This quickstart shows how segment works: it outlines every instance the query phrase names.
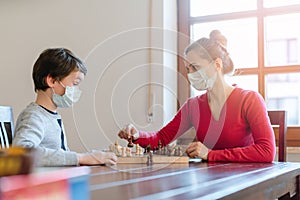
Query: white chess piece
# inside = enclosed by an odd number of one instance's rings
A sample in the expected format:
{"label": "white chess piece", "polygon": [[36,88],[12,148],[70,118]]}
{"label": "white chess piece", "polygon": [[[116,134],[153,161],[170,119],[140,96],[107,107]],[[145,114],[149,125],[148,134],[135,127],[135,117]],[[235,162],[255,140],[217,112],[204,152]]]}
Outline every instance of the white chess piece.
{"label": "white chess piece", "polygon": [[121,147],[122,153],[121,155],[122,157],[126,157],[126,147]]}
{"label": "white chess piece", "polygon": [[126,151],[127,157],[132,157],[131,148],[127,147],[126,146]]}

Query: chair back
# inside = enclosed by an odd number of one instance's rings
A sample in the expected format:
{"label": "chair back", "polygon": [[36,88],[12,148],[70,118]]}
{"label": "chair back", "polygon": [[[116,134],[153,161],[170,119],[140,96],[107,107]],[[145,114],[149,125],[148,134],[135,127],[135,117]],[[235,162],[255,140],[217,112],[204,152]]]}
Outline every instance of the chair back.
{"label": "chair back", "polygon": [[13,136],[14,132],[14,128],[13,113],[12,108],[8,106],[0,106],[0,147],[3,148],[9,148],[12,143]]}
{"label": "chair back", "polygon": [[281,110],[275,110],[271,111],[268,111],[268,115],[270,119],[271,125],[278,125],[278,140],[277,144],[278,148],[278,161],[281,162],[286,162],[286,141],[287,123],[287,111]]}

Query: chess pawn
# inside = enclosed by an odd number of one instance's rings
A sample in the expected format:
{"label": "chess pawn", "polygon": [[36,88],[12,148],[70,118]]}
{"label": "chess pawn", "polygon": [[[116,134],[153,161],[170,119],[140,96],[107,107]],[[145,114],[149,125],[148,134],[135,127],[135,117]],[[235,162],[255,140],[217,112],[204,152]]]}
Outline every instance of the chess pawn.
{"label": "chess pawn", "polygon": [[137,144],[136,147],[136,155],[143,155],[143,153],[144,149],[140,146]]}
{"label": "chess pawn", "polygon": [[166,155],[167,154],[167,150],[165,145],[162,150],[162,155]]}
{"label": "chess pawn", "polygon": [[170,156],[174,156],[175,154],[175,150],[177,149],[173,148],[171,150]]}
{"label": "chess pawn", "polygon": [[121,156],[124,157],[126,157],[126,147],[122,147],[122,152]]}
{"label": "chess pawn", "polygon": [[122,151],[120,146],[118,145],[119,146],[115,146],[115,150],[114,150],[116,155],[119,156],[121,156]]}
{"label": "chess pawn", "polygon": [[182,156],[183,154],[182,148],[180,147],[178,147],[178,156]]}
{"label": "chess pawn", "polygon": [[162,145],[161,140],[159,140],[158,145],[157,149],[158,147],[157,154],[160,155],[162,154]]}
{"label": "chess pawn", "polygon": [[122,155],[121,154],[121,152],[120,145],[119,145],[117,140],[116,139],[114,146],[114,151],[113,152],[118,156]]}
{"label": "chess pawn", "polygon": [[136,144],[136,155],[139,155],[140,154],[139,150],[140,152],[139,144]]}
{"label": "chess pawn", "polygon": [[114,153],[115,153],[115,145],[114,144],[110,144],[109,146],[109,150]]}
{"label": "chess pawn", "polygon": [[147,165],[152,165],[153,163],[153,152],[154,151],[150,150],[147,155]]}
{"label": "chess pawn", "polygon": [[171,156],[172,152],[172,148],[171,145],[168,145],[167,148],[167,155],[170,156]]}
{"label": "chess pawn", "polygon": [[150,164],[153,164],[153,151],[150,151],[149,154],[150,160]]}
{"label": "chess pawn", "polygon": [[131,148],[128,148],[127,146],[126,151],[127,157],[132,157],[132,153]]}
{"label": "chess pawn", "polygon": [[178,156],[179,152],[178,154],[178,148],[175,148],[174,151],[174,156]]}

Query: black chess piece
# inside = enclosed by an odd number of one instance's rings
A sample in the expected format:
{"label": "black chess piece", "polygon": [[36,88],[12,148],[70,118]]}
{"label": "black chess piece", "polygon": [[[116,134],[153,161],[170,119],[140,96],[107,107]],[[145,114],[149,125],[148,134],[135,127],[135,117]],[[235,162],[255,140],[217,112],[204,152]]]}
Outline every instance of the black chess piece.
{"label": "black chess piece", "polygon": [[158,147],[157,154],[161,155],[162,153],[162,144],[160,139],[158,142],[158,145],[157,149]]}
{"label": "black chess piece", "polygon": [[127,146],[130,148],[132,148],[134,145],[132,141],[133,140],[133,136],[132,136],[128,139],[128,143],[129,142]]}
{"label": "black chess piece", "polygon": [[149,143],[145,149],[145,153],[149,153],[151,150],[151,145]]}

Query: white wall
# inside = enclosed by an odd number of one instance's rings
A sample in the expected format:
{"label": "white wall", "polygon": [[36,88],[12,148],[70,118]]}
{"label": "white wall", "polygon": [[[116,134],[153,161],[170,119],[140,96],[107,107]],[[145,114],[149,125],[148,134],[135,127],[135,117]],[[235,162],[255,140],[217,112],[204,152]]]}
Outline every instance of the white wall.
{"label": "white wall", "polygon": [[[73,109],[59,110],[63,117],[70,148],[77,151],[83,151],[97,148],[102,149],[106,147],[117,139],[116,133],[126,123],[131,122],[143,130],[157,130],[168,121],[176,110],[176,53],[166,56],[165,51],[176,52],[176,39],[174,35],[176,28],[176,18],[166,18],[163,13],[167,13],[163,1],[153,0],[152,19],[152,42],[149,44],[149,0],[91,0],[87,1],[75,0],[54,0],[50,1],[28,0],[18,0],[14,1],[0,1],[0,52],[1,67],[0,92],[0,105],[9,105],[13,107],[15,120],[20,112],[29,102],[34,101],[35,97],[31,75],[32,67],[39,54],[45,49],[51,47],[65,47],[71,50],[85,61],[88,67],[88,73],[81,87],[83,95],[79,103],[75,105]],[[152,85],[154,118],[152,123],[147,122],[148,93],[149,73],[152,73]],[[175,1],[169,0],[169,15],[176,16]],[[152,70],[149,72],[149,47],[152,47]],[[170,34],[173,39],[166,41]],[[168,32],[163,28],[168,27]]]}

